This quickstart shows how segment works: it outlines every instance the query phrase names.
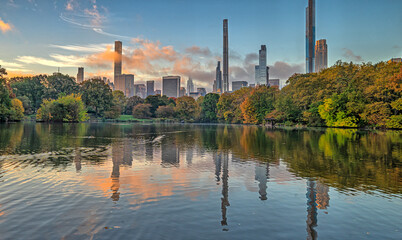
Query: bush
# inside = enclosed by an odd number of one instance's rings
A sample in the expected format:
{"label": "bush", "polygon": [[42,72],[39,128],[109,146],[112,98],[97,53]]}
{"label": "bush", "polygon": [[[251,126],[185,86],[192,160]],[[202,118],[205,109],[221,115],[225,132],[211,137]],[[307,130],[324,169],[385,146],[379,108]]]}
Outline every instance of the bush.
{"label": "bush", "polygon": [[173,118],[175,113],[174,108],[171,106],[159,106],[157,110],[156,111],[156,116],[159,118]]}
{"label": "bush", "polygon": [[56,100],[45,100],[38,111],[37,115],[37,119],[44,121],[61,122],[76,122],[88,120],[88,116],[83,103],[81,99],[81,95],[72,94],[70,95],[61,97]]}
{"label": "bush", "polygon": [[133,109],[133,114],[132,114],[134,118],[138,118],[143,119],[150,118],[152,115],[151,110],[150,112],[151,106],[150,104],[137,104]]}

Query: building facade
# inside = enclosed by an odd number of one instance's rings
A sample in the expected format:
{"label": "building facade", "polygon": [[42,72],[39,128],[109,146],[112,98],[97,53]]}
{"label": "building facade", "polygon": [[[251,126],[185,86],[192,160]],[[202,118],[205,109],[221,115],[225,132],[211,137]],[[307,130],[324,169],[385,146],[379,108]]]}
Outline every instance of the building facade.
{"label": "building facade", "polygon": [[141,97],[142,98],[146,98],[146,85],[144,84],[135,84],[134,86],[135,92],[135,96]]}
{"label": "building facade", "polygon": [[134,75],[132,74],[122,74],[116,76],[114,84],[115,90],[119,90],[123,92],[124,93],[126,97],[130,97],[134,96],[135,92],[134,85]]}
{"label": "building facade", "polygon": [[207,93],[205,88],[197,88],[197,92],[200,93],[201,96],[205,96],[206,94]]}
{"label": "building facade", "polygon": [[315,25],[315,0],[308,0],[308,6],[306,9],[306,71],[307,73],[311,73],[315,70],[314,66],[315,58]]}
{"label": "building facade", "polygon": [[229,57],[228,34],[228,19],[224,19],[223,22],[223,87],[222,85],[223,91],[221,92],[228,92],[229,90],[229,73],[228,75],[229,69]]}
{"label": "building facade", "polygon": [[187,82],[187,94],[189,97],[189,93],[194,91],[194,85],[191,77],[190,76]]}
{"label": "building facade", "polygon": [[181,80],[180,76],[166,76],[162,78],[162,95],[166,95],[168,97],[175,97],[175,98],[179,97],[180,85],[180,80]]}
{"label": "building facade", "polygon": [[401,63],[402,62],[402,58],[393,58],[389,60],[388,63]]}
{"label": "building facade", "polygon": [[247,81],[233,81],[232,84],[232,91],[235,91],[241,89],[243,87],[247,87],[248,85]]}
{"label": "building facade", "polygon": [[186,94],[186,88],[182,87],[180,87],[179,93],[179,97],[185,96]]}
{"label": "building facade", "polygon": [[114,79],[116,79],[116,77],[122,74],[122,42],[120,41],[115,41],[115,48],[114,65]]}
{"label": "building facade", "polygon": [[84,69],[83,67],[79,67],[78,70],[77,79],[77,83],[82,83],[84,80]]}
{"label": "building facade", "polygon": [[146,94],[147,96],[154,95],[155,95],[155,91],[154,87],[155,81],[147,81],[146,84],[147,94]]}
{"label": "building facade", "polygon": [[315,51],[315,72],[319,72],[322,70],[327,68],[328,67],[327,60],[328,59],[327,54],[327,46],[326,39],[322,39],[317,41],[316,40]]}
{"label": "building facade", "polygon": [[221,93],[223,92],[223,86],[222,77],[222,73],[220,65],[220,61],[218,61],[216,69],[216,92]]}
{"label": "building facade", "polygon": [[280,87],[280,79],[269,79],[268,82],[267,86],[273,87],[274,86],[278,87],[279,89]]}
{"label": "building facade", "polygon": [[261,45],[261,49],[259,51],[259,65],[255,66],[255,81],[256,85],[262,85],[267,84],[269,77],[269,67],[267,67],[267,52],[266,45]]}

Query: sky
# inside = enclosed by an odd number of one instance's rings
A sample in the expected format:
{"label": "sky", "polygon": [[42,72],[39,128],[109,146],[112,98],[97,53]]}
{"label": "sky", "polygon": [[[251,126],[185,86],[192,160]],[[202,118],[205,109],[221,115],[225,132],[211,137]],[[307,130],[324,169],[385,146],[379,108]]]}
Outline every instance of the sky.
{"label": "sky", "polygon": [[[222,59],[222,22],[226,17],[229,21],[229,47],[230,81],[244,80],[254,84],[254,65],[258,64],[258,51],[262,44],[267,45],[267,62],[270,67],[270,78],[280,78],[284,83],[293,73],[305,73],[305,10],[308,0],[205,0],[201,1],[185,0],[53,0],[0,0],[0,65],[8,70],[9,76],[40,74],[51,74],[60,68],[60,72],[76,77],[78,67],[85,67],[85,77],[104,76],[113,79],[114,40],[123,41],[123,73],[135,74],[135,83],[143,83],[148,80],[156,80],[156,87],[160,88],[161,77],[168,75],[181,75],[183,84],[191,75],[197,87],[204,87],[211,91],[217,62]],[[402,57],[402,0],[316,0],[316,39],[327,39],[328,49],[328,65],[333,65],[338,60],[357,63],[386,61],[394,57]]]}

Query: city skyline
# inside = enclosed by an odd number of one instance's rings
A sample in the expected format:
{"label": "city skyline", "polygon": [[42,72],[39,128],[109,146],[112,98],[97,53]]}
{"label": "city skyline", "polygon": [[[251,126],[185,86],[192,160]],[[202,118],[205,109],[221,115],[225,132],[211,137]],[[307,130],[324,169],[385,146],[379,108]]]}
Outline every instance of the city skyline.
{"label": "city skyline", "polygon": [[[194,17],[187,21],[187,14],[162,23],[165,15],[162,10],[156,9],[155,14],[147,3],[138,3],[142,10],[129,15],[127,10],[134,9],[134,5],[124,1],[120,2],[118,7],[103,1],[68,1],[52,4],[44,1],[30,1],[35,3],[12,1],[6,1],[0,12],[1,29],[0,34],[0,64],[7,69],[10,74],[51,74],[61,67],[61,72],[76,76],[78,67],[85,67],[85,77],[98,76],[113,78],[113,42],[118,40],[123,42],[123,62],[127,63],[122,72],[135,74],[136,83],[144,83],[149,80],[155,80],[155,88],[160,89],[160,80],[163,75],[180,75],[185,80],[190,74],[194,80],[194,85],[207,88],[210,92],[214,80],[217,60],[222,60],[222,20],[227,18],[230,22],[229,35],[229,63],[229,84],[233,81],[247,81],[253,84],[254,74],[254,67],[258,62],[257,47],[265,43],[269,46],[270,60],[268,64],[272,78],[279,78],[283,81],[295,72],[303,73],[305,69],[304,61],[305,57],[305,11],[308,1],[290,1],[286,4],[267,0],[266,5],[272,14],[266,15],[253,14],[247,18],[251,11],[260,12],[255,6],[236,1],[226,9],[222,7],[227,1],[218,3],[221,14],[214,10],[202,18],[208,4],[192,3],[183,4],[176,1],[169,1],[161,6],[173,9],[195,9]],[[328,49],[328,66],[332,65],[338,60],[358,62],[372,62],[385,61],[402,55],[402,49],[398,41],[402,34],[395,31],[402,21],[396,10],[402,8],[402,2],[384,1],[380,5],[373,1],[369,1],[364,5],[342,1],[336,4],[323,0],[316,2],[316,35],[331,42]],[[259,31],[252,27],[261,22],[267,25],[266,31]],[[351,16],[356,9],[364,13],[357,17]],[[137,27],[135,33],[128,28],[133,24]],[[25,15],[30,17],[30,22],[24,21]],[[179,29],[191,29],[180,34]],[[380,29],[374,34],[373,28]],[[81,19],[77,16],[86,16]],[[209,19],[204,21],[196,19]],[[360,44],[363,39],[365,44]],[[191,24],[194,28],[188,28]]]}

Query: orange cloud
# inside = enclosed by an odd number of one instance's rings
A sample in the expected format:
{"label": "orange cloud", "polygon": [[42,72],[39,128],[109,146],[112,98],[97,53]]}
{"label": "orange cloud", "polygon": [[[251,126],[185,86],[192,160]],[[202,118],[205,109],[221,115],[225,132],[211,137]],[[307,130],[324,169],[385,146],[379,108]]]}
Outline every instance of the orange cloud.
{"label": "orange cloud", "polygon": [[0,17],[0,30],[4,33],[5,33],[12,30],[13,28],[13,26],[9,23],[5,23]]}

